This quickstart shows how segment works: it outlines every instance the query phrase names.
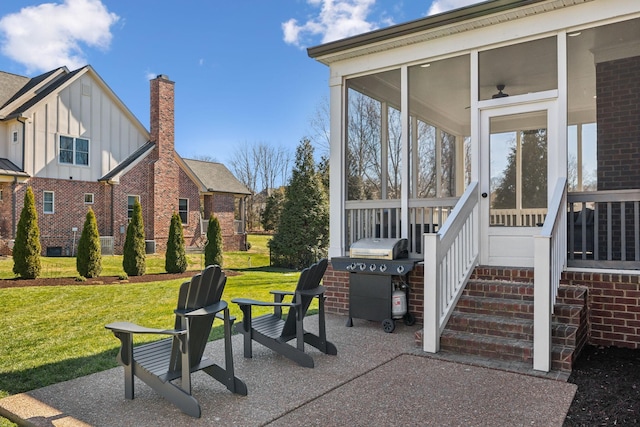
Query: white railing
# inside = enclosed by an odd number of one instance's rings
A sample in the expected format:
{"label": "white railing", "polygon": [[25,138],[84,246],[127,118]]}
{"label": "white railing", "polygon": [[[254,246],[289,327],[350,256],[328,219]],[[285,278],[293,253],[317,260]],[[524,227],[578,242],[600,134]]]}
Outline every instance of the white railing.
{"label": "white railing", "polygon": [[559,178],[556,184],[549,208],[549,212],[539,235],[535,236],[534,250],[534,331],[533,366],[535,370],[547,372],[551,370],[551,319],[562,272],[566,265],[567,241],[566,233],[567,203],[566,178]]}
{"label": "white railing", "polygon": [[424,234],[424,332],[423,337],[424,351],[434,353],[439,351],[441,333],[478,261],[479,247],[479,233],[478,182],[472,182],[437,234]]}
{"label": "white railing", "polygon": [[568,258],[567,263],[569,267],[603,268],[635,270],[640,269],[640,189],[627,189],[625,190],[614,190],[567,193],[568,213],[567,223],[568,231]]}
{"label": "white railing", "polygon": [[400,200],[377,200],[349,201],[345,202],[346,222],[346,237],[347,249],[354,242],[364,238],[394,238],[407,237],[409,246],[409,253],[419,255],[422,251],[422,233],[435,233],[449,216],[459,198],[435,198],[433,199],[410,199],[408,213],[409,231],[408,236],[401,236],[401,230],[402,220]]}
{"label": "white railing", "polygon": [[547,212],[547,208],[501,209],[492,209],[490,211],[490,226],[506,226],[510,227],[517,226],[534,227],[542,225],[545,220]]}

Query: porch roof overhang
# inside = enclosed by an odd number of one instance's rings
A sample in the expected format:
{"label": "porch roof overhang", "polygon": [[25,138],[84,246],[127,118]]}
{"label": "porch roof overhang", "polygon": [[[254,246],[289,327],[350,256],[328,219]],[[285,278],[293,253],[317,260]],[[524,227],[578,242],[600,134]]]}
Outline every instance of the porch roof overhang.
{"label": "porch roof overhang", "polygon": [[382,51],[401,46],[405,46],[496,24],[500,22],[521,18],[577,4],[588,2],[593,0],[493,0],[408,22],[308,48],[307,52],[309,56],[326,65],[342,60]]}
{"label": "porch roof overhang", "polygon": [[11,161],[5,158],[0,158],[0,182],[13,182],[11,181],[24,182],[31,176],[23,171]]}

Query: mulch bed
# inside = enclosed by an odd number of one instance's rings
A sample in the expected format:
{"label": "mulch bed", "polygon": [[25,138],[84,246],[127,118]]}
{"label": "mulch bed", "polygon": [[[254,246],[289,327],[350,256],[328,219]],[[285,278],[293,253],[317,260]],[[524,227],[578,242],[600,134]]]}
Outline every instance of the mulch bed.
{"label": "mulch bed", "polygon": [[[172,274],[168,273],[152,274],[147,274],[140,276],[130,276],[125,280],[120,280],[118,276],[103,276],[87,279],[83,281],[76,281],[75,278],[47,278],[25,279],[6,279],[0,280],[0,288],[25,287],[41,286],[92,285],[109,285],[127,283],[140,283],[171,280],[181,278],[188,280],[199,271],[187,271],[183,273]],[[240,274],[232,271],[225,271],[227,277]]]}
{"label": "mulch bed", "polygon": [[636,425],[640,424],[640,349],[632,349],[613,347],[605,347],[587,346],[580,355],[573,369],[569,382],[577,385],[578,389],[564,423],[565,427],[571,426]]}

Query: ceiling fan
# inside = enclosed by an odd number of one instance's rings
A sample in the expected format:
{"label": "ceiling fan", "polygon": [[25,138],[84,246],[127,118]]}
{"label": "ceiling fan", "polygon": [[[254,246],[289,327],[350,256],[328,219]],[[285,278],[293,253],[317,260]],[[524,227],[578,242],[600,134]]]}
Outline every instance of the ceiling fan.
{"label": "ceiling fan", "polygon": [[508,94],[501,92],[505,89],[505,85],[503,84],[499,84],[495,87],[498,89],[498,93],[494,94],[492,97],[492,99],[507,97],[509,96]]}

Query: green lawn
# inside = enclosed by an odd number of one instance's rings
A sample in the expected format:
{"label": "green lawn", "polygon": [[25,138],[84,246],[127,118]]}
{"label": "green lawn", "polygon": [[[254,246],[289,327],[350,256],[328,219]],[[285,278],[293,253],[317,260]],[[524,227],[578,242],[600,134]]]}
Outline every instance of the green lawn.
{"label": "green lawn", "polygon": [[[115,321],[130,321],[152,327],[171,327],[173,322],[172,313],[176,303],[178,289],[182,279],[140,284],[129,283],[114,285],[74,285],[55,287],[0,288],[0,298],[3,308],[0,312],[0,322],[3,326],[3,343],[0,355],[0,398],[117,366],[115,358],[120,342],[103,325]],[[229,274],[223,297],[227,301],[239,297],[271,300],[270,289],[293,290],[300,273],[270,268],[265,236],[249,236],[253,248],[247,252],[225,253],[224,268]],[[44,259],[42,263],[51,266],[45,273],[56,277],[75,277],[75,258]],[[11,277],[12,260],[3,259],[0,263],[0,277]],[[221,322],[215,321],[211,339],[221,337]],[[163,268],[148,266],[148,273],[163,271],[164,262],[158,257],[157,264]],[[230,304],[231,313],[241,319],[241,312],[235,304]],[[192,255],[192,265],[197,265],[200,255]],[[109,269],[117,270],[116,261],[112,260]],[[121,273],[104,272],[104,275],[116,275]],[[193,270],[200,270],[199,264]]]}

